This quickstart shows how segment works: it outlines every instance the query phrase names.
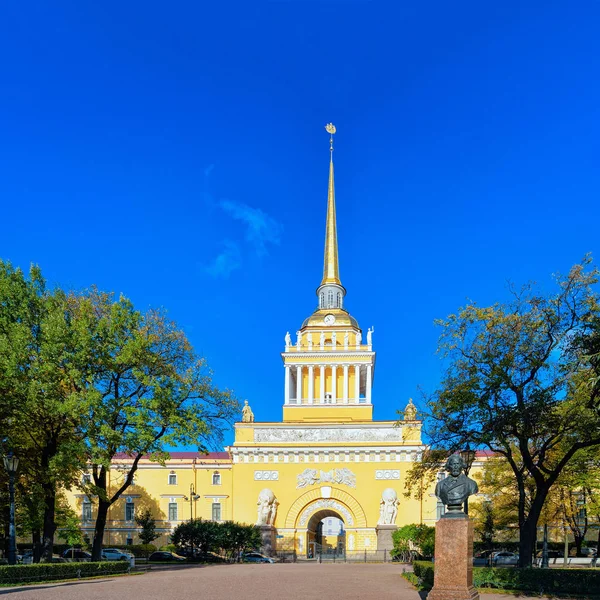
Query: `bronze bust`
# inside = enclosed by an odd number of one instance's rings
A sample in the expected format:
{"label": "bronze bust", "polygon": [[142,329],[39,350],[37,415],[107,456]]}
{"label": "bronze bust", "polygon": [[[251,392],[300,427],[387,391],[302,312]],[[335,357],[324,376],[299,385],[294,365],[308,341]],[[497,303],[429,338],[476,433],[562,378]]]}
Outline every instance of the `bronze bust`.
{"label": "bronze bust", "polygon": [[448,517],[464,517],[463,505],[468,496],[478,493],[478,485],[474,480],[469,478],[462,472],[466,466],[460,455],[454,453],[447,461],[445,468],[450,475],[436,484],[435,495],[447,506],[448,512],[443,516]]}

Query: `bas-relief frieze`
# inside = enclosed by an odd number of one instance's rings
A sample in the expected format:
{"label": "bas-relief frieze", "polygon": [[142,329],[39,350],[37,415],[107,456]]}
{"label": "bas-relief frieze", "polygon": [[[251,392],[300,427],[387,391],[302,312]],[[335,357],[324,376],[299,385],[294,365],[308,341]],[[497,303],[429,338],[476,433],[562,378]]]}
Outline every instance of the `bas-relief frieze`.
{"label": "bas-relief frieze", "polygon": [[353,517],[347,508],[338,501],[331,499],[320,499],[315,502],[306,508],[301,514],[299,522],[299,527],[305,527],[310,517],[310,516],[320,509],[332,509],[341,514],[342,515],[347,526],[353,526]]}
{"label": "bas-relief frieze", "polygon": [[279,480],[279,471],[254,471],[254,480]]}
{"label": "bas-relief frieze", "polygon": [[297,476],[297,489],[312,485],[326,483],[332,483],[345,485],[356,488],[356,476],[351,470],[346,468],[338,469],[333,469],[327,472],[320,470],[307,468]]}
{"label": "bas-relief frieze", "polygon": [[376,442],[403,441],[401,428],[394,427],[378,428],[312,428],[308,427],[291,429],[275,428],[254,428],[254,441],[261,443],[294,442]]}

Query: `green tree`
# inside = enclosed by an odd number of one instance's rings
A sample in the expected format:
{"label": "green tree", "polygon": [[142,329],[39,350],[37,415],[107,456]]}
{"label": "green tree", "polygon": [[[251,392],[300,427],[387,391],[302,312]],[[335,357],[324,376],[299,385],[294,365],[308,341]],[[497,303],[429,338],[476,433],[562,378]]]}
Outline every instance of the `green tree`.
{"label": "green tree", "polygon": [[156,523],[154,518],[150,509],[143,509],[135,518],[136,523],[141,529],[139,533],[139,536],[143,544],[150,544],[161,536],[156,531]]}
{"label": "green tree", "polygon": [[[566,276],[556,275],[557,292],[543,296],[531,285],[513,293],[512,302],[482,308],[472,302],[438,323],[442,328],[439,350],[449,365],[439,388],[428,400],[427,432],[435,449],[445,456],[466,446],[486,447],[504,458],[510,466],[516,482],[521,567],[530,565],[536,537],[536,528],[548,493],[565,467],[579,450],[600,446],[600,387],[593,381],[597,375],[586,344],[594,336],[598,315],[598,295],[593,289],[598,273],[588,268],[591,260],[587,257],[582,263],[574,266]],[[439,470],[440,462],[428,462],[417,469]],[[531,482],[533,490],[528,507],[527,502],[527,485]]]}
{"label": "green tree", "polygon": [[[0,429],[3,433],[1,451],[13,450],[21,459],[20,472],[35,480],[35,490],[41,497],[41,552],[43,560],[51,560],[56,523],[57,489],[61,486],[69,488],[79,468],[82,451],[82,438],[79,426],[81,391],[84,387],[87,375],[78,344],[76,329],[69,313],[69,297],[59,289],[49,291],[39,269],[32,266],[28,277],[8,263],[0,261],[0,398]],[[37,498],[30,509],[36,513],[39,506]]]}
{"label": "green tree", "polygon": [[404,562],[411,562],[413,558],[422,557],[431,557],[434,555],[435,539],[435,528],[424,524],[411,524],[398,528],[392,535],[394,546],[392,551],[392,555],[399,558]]}
{"label": "green tree", "polygon": [[[109,507],[116,502],[131,484],[140,459],[146,455],[161,463],[168,455],[166,447],[195,445],[201,450],[222,440],[222,430],[239,410],[239,404],[230,391],[221,391],[213,383],[205,361],[195,353],[184,333],[160,311],[151,310],[145,313],[135,310],[131,302],[122,296],[116,301],[112,295],[94,289],[73,299],[73,313],[78,327],[80,347],[87,353],[88,363],[93,365],[93,373],[88,379],[88,391],[83,409],[81,427],[85,434],[87,463],[91,466],[93,479],[91,491],[99,498],[92,555],[94,560],[99,560]],[[112,462],[118,455],[123,459],[122,478],[110,487],[108,475]]]}
{"label": "green tree", "polygon": [[220,524],[218,530],[218,539],[217,543],[223,553],[232,561],[239,561],[243,553],[259,548],[261,544],[261,535],[258,527],[251,525],[245,525],[235,522],[227,521]]}
{"label": "green tree", "polygon": [[212,521],[207,521],[200,518],[184,522],[175,527],[173,534],[171,536],[171,542],[180,549],[197,549],[204,553],[218,550],[220,524]]}

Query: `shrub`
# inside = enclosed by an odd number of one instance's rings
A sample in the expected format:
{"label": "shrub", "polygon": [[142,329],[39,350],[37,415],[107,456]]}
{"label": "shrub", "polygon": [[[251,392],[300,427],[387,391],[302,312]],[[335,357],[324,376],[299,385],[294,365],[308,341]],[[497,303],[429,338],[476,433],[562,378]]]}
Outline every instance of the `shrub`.
{"label": "shrub", "polygon": [[0,584],[7,584],[30,583],[40,581],[47,581],[67,579],[75,579],[79,577],[86,577],[101,576],[124,573],[128,571],[129,566],[127,562],[86,562],[81,563],[44,563],[28,565],[0,566]]}
{"label": "shrub", "polygon": [[[595,590],[600,590],[600,570],[584,569],[553,569],[474,567],[473,572],[473,580],[474,586],[480,588],[484,587],[515,591],[532,592],[539,594],[564,594],[585,595]],[[422,561],[414,561],[413,566],[413,571],[420,580],[424,588],[429,589],[433,587],[434,579],[434,563]]]}
{"label": "shrub", "polygon": [[434,563],[425,561],[413,561],[413,571],[420,580],[424,588],[429,589],[433,587],[434,579]]}

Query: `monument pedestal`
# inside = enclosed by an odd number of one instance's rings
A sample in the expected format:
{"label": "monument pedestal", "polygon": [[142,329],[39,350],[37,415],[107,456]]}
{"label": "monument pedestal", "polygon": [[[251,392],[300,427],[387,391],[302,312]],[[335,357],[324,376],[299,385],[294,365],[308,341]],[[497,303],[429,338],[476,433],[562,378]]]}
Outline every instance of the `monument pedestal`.
{"label": "monument pedestal", "polygon": [[261,543],[260,552],[267,556],[273,556],[276,552],[276,530],[274,526],[270,525],[258,525],[261,535]]}
{"label": "monument pedestal", "polygon": [[434,585],[428,596],[428,600],[479,600],[479,593],[473,586],[473,524],[467,515],[461,514],[461,516],[443,517],[436,523],[435,540],[435,552]]}
{"label": "monument pedestal", "polygon": [[377,539],[377,550],[380,551],[387,550],[388,552],[393,549],[394,546],[392,536],[397,529],[397,525],[377,525],[376,529]]}

